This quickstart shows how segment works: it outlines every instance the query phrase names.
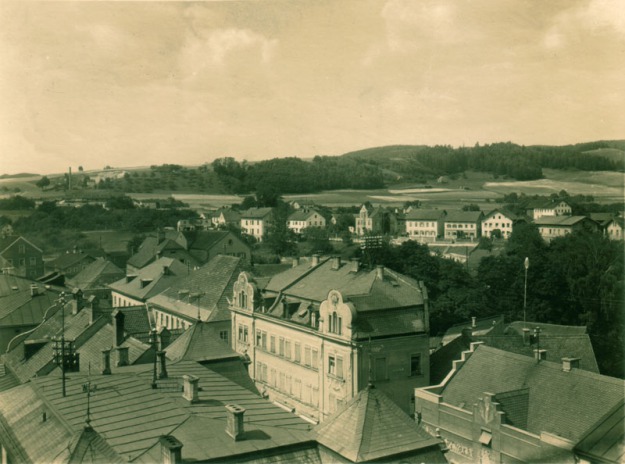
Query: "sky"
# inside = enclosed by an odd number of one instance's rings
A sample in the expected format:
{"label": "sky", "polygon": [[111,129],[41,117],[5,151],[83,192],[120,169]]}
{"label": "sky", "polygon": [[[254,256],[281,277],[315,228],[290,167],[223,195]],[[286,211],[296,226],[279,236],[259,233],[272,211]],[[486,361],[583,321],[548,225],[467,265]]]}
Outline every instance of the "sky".
{"label": "sky", "polygon": [[290,156],[336,155],[368,147],[402,144],[443,144],[457,146],[510,141],[521,144],[561,144],[625,138],[625,0],[282,0],[182,2],[123,1],[0,1],[0,173],[50,173],[83,166],[85,170],[170,163],[192,165],[205,163],[224,156],[253,160]]}

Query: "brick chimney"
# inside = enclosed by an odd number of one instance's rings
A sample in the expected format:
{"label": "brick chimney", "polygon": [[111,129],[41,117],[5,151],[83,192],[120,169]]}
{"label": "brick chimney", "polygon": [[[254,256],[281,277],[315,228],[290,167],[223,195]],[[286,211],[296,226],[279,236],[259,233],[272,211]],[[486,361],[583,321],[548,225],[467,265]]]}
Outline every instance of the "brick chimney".
{"label": "brick chimney", "polygon": [[314,267],[318,265],[320,260],[320,256],[317,254],[313,254],[312,257],[312,261],[311,266]]}
{"label": "brick chimney", "polygon": [[352,258],[350,261],[351,266],[350,271],[351,272],[357,273],[359,270],[359,260],[356,258]]}
{"label": "brick chimney", "polygon": [[101,374],[104,375],[110,375],[111,373],[110,354],[111,350],[109,349],[104,349],[106,350],[101,350]]}
{"label": "brick chimney", "polygon": [[112,314],[113,336],[113,347],[118,347],[123,343],[124,339],[124,321],[125,317],[123,313],[117,308]]}
{"label": "brick chimney", "polygon": [[183,375],[183,398],[191,403],[195,403],[199,401],[198,392],[198,388],[199,378],[195,376],[191,375]]}
{"label": "brick chimney", "polygon": [[159,351],[156,353],[158,357],[158,364],[159,368],[158,377],[160,379],[164,379],[168,377],[168,375],[166,367],[166,352],[164,351]]}
{"label": "brick chimney", "polygon": [[580,367],[580,363],[581,359],[580,358],[576,358],[564,357],[565,358],[561,358],[562,364],[562,370],[565,372],[569,372],[573,369],[579,369]]}
{"label": "brick chimney", "polygon": [[117,354],[117,359],[116,366],[118,367],[125,366],[129,365],[129,347],[122,347],[120,346],[115,349]]}
{"label": "brick chimney", "polygon": [[226,433],[230,436],[236,441],[242,440],[244,436],[244,417],[245,409],[237,404],[227,404],[225,406],[227,413],[227,420]]}
{"label": "brick chimney", "polygon": [[168,435],[166,436],[162,436],[159,440],[161,447],[162,464],[178,464],[182,463],[182,457],[181,452],[183,444],[173,436]]}
{"label": "brick chimney", "polygon": [[166,327],[162,327],[158,330],[157,341],[158,350],[163,350],[170,344],[171,340],[171,333]]}
{"label": "brick chimney", "polygon": [[334,270],[339,270],[341,266],[341,258],[339,257],[334,257],[332,258],[332,262],[331,269]]}
{"label": "brick chimney", "polygon": [[376,276],[378,280],[383,280],[384,278],[384,266],[382,265],[377,265],[376,268]]}

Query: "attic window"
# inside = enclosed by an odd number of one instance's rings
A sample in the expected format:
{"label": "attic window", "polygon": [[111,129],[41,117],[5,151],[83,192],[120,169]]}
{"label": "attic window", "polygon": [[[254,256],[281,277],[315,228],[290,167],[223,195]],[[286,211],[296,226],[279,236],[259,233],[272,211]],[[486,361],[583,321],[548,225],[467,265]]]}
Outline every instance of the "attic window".
{"label": "attic window", "polygon": [[482,429],[481,434],[479,440],[482,445],[490,447],[492,439],[492,433]]}

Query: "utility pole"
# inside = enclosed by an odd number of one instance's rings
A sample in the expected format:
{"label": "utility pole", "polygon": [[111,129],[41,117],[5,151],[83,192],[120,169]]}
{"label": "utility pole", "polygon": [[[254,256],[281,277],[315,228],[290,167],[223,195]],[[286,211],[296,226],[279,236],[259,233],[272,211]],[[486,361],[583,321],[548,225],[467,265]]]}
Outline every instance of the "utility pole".
{"label": "utility pole", "polygon": [[527,256],[524,261],[525,274],[524,289],[524,296],[523,315],[524,327],[526,327],[526,318],[527,296],[527,279],[529,264],[529,259]]}
{"label": "utility pole", "polygon": [[157,354],[156,356],[157,350],[157,332],[156,328],[153,328],[150,333],[150,341],[152,345],[154,352],[153,373],[151,386],[152,390],[157,388]]}
{"label": "utility pole", "polygon": [[66,397],[66,372],[69,366],[74,370],[78,367],[78,357],[75,351],[75,347],[73,341],[65,341],[65,309],[66,301],[64,292],[61,292],[59,299],[57,300],[61,311],[61,334],[60,338],[54,337],[53,359],[56,364],[60,366],[62,374],[62,396]]}

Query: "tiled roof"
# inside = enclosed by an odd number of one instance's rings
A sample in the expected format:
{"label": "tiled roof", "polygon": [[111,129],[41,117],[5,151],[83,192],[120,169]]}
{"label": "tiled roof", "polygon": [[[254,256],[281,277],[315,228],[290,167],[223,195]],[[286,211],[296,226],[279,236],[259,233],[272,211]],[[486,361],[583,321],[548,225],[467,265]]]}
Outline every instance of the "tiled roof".
{"label": "tiled roof", "polygon": [[219,334],[219,330],[215,329],[211,323],[196,322],[188,329],[176,340],[166,348],[167,357],[173,361],[178,361],[183,360],[200,362],[234,358],[239,356],[227,343],[220,339]]}
{"label": "tiled roof", "polygon": [[533,329],[537,327],[540,328],[540,336],[552,336],[556,337],[561,336],[578,336],[587,334],[587,326],[578,326],[562,325],[534,322],[514,321],[507,326],[504,333],[515,333],[521,335],[523,334],[523,328],[530,328],[533,334]]}
{"label": "tiled roof", "polygon": [[504,321],[503,315],[490,316],[490,317],[475,319],[475,327],[472,328],[472,320],[451,326],[445,333],[442,342],[444,346],[462,334],[463,329],[467,328],[471,328],[474,335],[483,335],[492,331],[495,327],[503,325]]}
{"label": "tiled roof", "polygon": [[104,258],[98,258],[84,269],[75,276],[67,281],[67,285],[85,290],[96,288],[104,288],[106,285],[116,281],[125,276],[125,271],[121,269],[111,262]]}
{"label": "tiled roof", "polygon": [[242,212],[241,213],[241,219],[263,219],[268,215],[272,213],[272,208],[251,208],[247,210]]}
{"label": "tiled roof", "polygon": [[[139,270],[137,277],[128,282],[124,278],[109,285],[111,289],[136,299],[144,301],[151,297],[160,293],[167,289],[177,280],[183,276],[187,275],[189,271],[188,266],[173,258],[162,257],[145,267]],[[142,280],[149,282],[142,287]],[[167,273],[163,273],[165,268],[167,268]]]}
{"label": "tiled roof", "polygon": [[617,405],[602,418],[591,428],[589,432],[578,444],[575,448],[576,453],[590,459],[591,462],[614,463],[625,463],[625,400],[621,400]]}
{"label": "tiled roof", "polygon": [[425,328],[422,319],[415,316],[415,312],[411,309],[404,308],[402,309],[391,309],[379,311],[364,312],[360,314],[354,324],[355,328],[354,338],[359,339],[366,339],[369,337],[380,337],[390,335],[394,335],[418,333],[424,332]]}
{"label": "tiled roof", "polygon": [[500,214],[507,218],[512,220],[516,220],[520,218],[519,217],[518,215],[509,211],[505,209],[494,209],[487,214],[483,217],[482,221],[484,221],[488,219],[492,216],[496,214]]}
{"label": "tiled roof", "polygon": [[159,240],[157,237],[147,237],[141,245],[138,251],[128,259],[128,264],[137,268],[143,268],[156,259],[156,255],[166,249],[169,250],[186,250],[183,246],[174,240],[168,238]]}
{"label": "tiled roof", "polygon": [[[9,296],[20,291],[29,290],[32,283],[37,283],[25,278],[8,274],[0,274],[0,300],[1,302],[3,297]],[[43,285],[39,285],[39,288],[43,288]]]}
{"label": "tiled roof", "polygon": [[[219,321],[230,320],[227,298],[232,298],[233,286],[240,272],[244,270],[245,263],[241,258],[222,255],[218,255],[203,266],[173,283],[168,289],[149,299],[149,304],[192,319],[197,319],[198,305],[200,309],[200,316],[203,321]],[[189,297],[193,293],[200,294],[199,298]]]}
{"label": "tiled roof", "polygon": [[585,216],[543,216],[534,220],[536,225],[561,226],[571,226],[585,220],[593,221]]}
{"label": "tiled roof", "polygon": [[52,289],[46,289],[39,283],[38,290],[38,294],[34,296],[31,295],[30,289],[16,292],[0,299],[0,326],[11,326],[34,325],[41,323],[46,312],[55,305],[60,293]]}
{"label": "tiled roof", "polygon": [[[173,435],[183,443],[183,458],[190,461],[226,458],[239,453],[243,458],[260,450],[279,449],[291,454],[296,449],[315,449],[316,445],[309,431],[310,424],[218,374],[191,361],[168,364],[169,378],[158,380],[156,389],[151,388],[152,366],[128,366],[111,375],[91,375],[90,416],[92,429],[109,445],[107,452],[111,451],[129,461],[160,462],[159,438],[164,435]],[[26,451],[35,450],[60,454],[64,450],[79,451],[75,435],[68,432],[82,429],[86,420],[87,398],[83,385],[90,379],[87,375],[69,373],[67,377],[67,397],[62,397],[58,378],[51,376],[37,378],[25,385],[0,394],[0,404],[9,398],[17,398],[13,407],[2,408],[0,415],[10,420],[18,414],[19,419],[10,424]],[[226,411],[223,405],[235,403],[245,408],[245,440],[235,441],[226,434]],[[193,404],[183,399],[181,391],[182,375],[193,375],[199,378],[199,401]],[[38,433],[40,428],[46,435],[37,435],[38,442],[29,439],[25,432]],[[31,460],[37,462],[53,462],[48,453]],[[44,402],[49,416],[48,422],[42,425],[41,419]],[[35,409],[28,421],[21,420],[23,416]]]}
{"label": "tiled roof", "polygon": [[[315,429],[317,441],[324,446],[353,462],[378,461],[400,453],[416,452],[432,447],[438,447],[439,442],[431,437],[424,431],[392,401],[382,391],[370,386],[361,391],[338,411]],[[439,448],[433,457],[439,458],[427,462],[446,462]]]}
{"label": "tiled roof", "polygon": [[481,211],[450,211],[446,217],[444,218],[444,222],[458,222],[475,223],[479,222],[482,218],[483,214]]}
{"label": "tiled roof", "polygon": [[4,364],[0,364],[0,392],[4,391],[19,385],[19,381],[15,375],[11,371],[7,370]]}
{"label": "tiled roof", "polygon": [[288,217],[288,221],[305,221],[311,216],[315,214],[320,215],[320,213],[313,209],[306,209],[304,210],[298,210],[293,213]]}
{"label": "tiled roof", "polygon": [[5,237],[4,238],[0,237],[0,253],[2,253],[9,247],[19,240],[24,241],[33,247],[40,252],[43,251],[38,247],[28,240],[21,236],[14,235]]}
{"label": "tiled roof", "polygon": [[562,203],[564,203],[570,206],[569,203],[563,200],[557,200],[547,199],[549,200],[541,199],[536,199],[538,200],[531,201],[527,208],[532,209],[544,209],[555,208]]}
{"label": "tiled roof", "polygon": [[85,260],[88,261],[95,261],[96,257],[89,253],[82,251],[77,252],[68,252],[61,255],[55,259],[45,263],[47,268],[57,268],[62,270],[77,264]]}
{"label": "tiled roof", "polygon": [[406,222],[407,221],[421,220],[436,221],[445,216],[445,211],[441,210],[418,209],[414,209],[405,215]]}
{"label": "tiled roof", "polygon": [[92,463],[93,464],[99,463],[104,464],[121,464],[126,462],[121,456],[117,454],[99,434],[89,426],[85,426],[81,431],[76,434],[69,446],[70,455],[68,460],[68,464]]}
{"label": "tiled roof", "polygon": [[529,388],[529,400],[527,416],[527,431],[534,433],[549,432],[573,441],[579,440],[589,429],[595,423],[615,406],[623,397],[625,381],[589,372],[579,369],[573,369],[569,372],[563,371],[560,363],[545,361],[538,362],[532,358],[481,345],[477,347],[470,357],[447,383],[442,390],[443,402],[472,411],[473,404],[487,392],[498,394],[525,388]]}

